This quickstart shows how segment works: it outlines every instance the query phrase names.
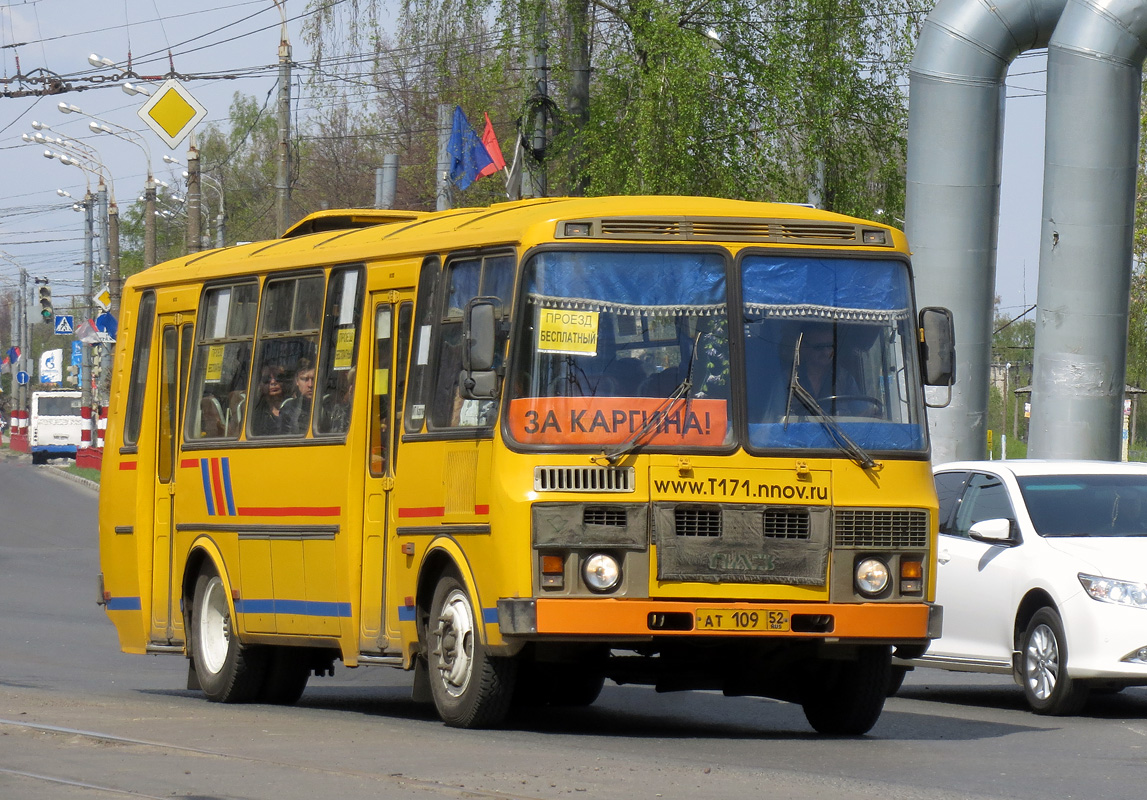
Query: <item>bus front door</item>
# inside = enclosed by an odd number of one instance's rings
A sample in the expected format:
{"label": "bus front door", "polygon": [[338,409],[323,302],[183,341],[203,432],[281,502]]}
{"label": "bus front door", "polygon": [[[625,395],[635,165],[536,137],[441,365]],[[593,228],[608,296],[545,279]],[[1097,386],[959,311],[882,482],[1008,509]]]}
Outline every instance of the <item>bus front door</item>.
{"label": "bus front door", "polygon": [[173,596],[173,587],[180,584],[174,573],[176,568],[173,535],[173,516],[178,457],[178,436],[181,429],[179,417],[183,406],[182,388],[185,384],[193,330],[192,321],[184,314],[165,314],[158,317],[159,340],[158,401],[156,432],[156,459],[154,503],[150,639],[153,643],[171,645],[182,640],[182,619],[177,617],[178,605]]}
{"label": "bus front door", "polygon": [[390,643],[386,633],[387,581],[387,549],[394,532],[388,529],[388,513],[395,477],[405,395],[413,305],[413,291],[393,291],[372,295],[373,323],[369,445],[363,531],[360,642],[360,650],[365,653],[385,653]]}

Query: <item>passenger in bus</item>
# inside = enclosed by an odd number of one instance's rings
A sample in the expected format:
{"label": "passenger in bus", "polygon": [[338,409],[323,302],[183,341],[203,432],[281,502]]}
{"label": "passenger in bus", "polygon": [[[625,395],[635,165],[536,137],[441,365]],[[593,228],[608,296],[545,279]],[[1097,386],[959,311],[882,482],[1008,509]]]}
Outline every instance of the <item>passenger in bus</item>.
{"label": "passenger in bus", "polygon": [[356,369],[352,368],[338,373],[335,392],[324,396],[321,424],[321,430],[325,432],[338,433],[347,431],[349,427],[355,380]]}
{"label": "passenger in bus", "polygon": [[310,419],[313,400],[315,381],[315,366],[311,359],[304,357],[299,360],[294,383],[294,394],[283,402],[281,412],[284,422],[284,431],[288,433],[297,434],[305,433]]}
{"label": "passenger in bus", "polygon": [[282,405],[286,397],[285,386],[287,379],[281,366],[274,364],[266,364],[261,368],[258,400],[251,411],[251,431],[253,435],[260,436],[281,434],[284,430],[284,421],[282,413]]}
{"label": "passenger in bus", "polygon": [[[809,324],[803,330],[799,340],[799,361],[797,376],[801,386],[809,392],[825,412],[831,414],[858,414],[874,410],[867,404],[860,404],[858,400],[861,394],[859,385],[838,356],[838,340],[841,334],[828,324]],[[798,406],[798,413],[803,413],[803,403]],[[863,409],[852,406],[863,405]]]}

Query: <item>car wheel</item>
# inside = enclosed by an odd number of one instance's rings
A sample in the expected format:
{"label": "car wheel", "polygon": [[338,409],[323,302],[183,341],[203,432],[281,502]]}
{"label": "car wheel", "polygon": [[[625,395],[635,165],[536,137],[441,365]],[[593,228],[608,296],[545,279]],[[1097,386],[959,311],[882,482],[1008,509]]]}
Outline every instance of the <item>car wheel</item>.
{"label": "car wheel", "polygon": [[1086,685],[1072,679],[1068,674],[1068,649],[1060,615],[1052,608],[1041,608],[1031,619],[1023,636],[1020,661],[1021,681],[1026,700],[1034,713],[1048,715],[1069,715],[1078,713],[1086,702],[1089,693]]}
{"label": "car wheel", "polygon": [[256,699],[264,684],[267,672],[267,649],[243,644],[235,632],[224,583],[213,567],[207,565],[197,578],[192,609],[192,633],[194,640],[192,656],[199,684],[210,701],[230,703],[249,702]]}
{"label": "car wheel", "polygon": [[444,575],[437,585],[425,634],[424,650],[427,654],[431,694],[440,718],[450,727],[471,728],[493,727],[503,722],[509,710],[513,694],[517,667],[516,659],[490,656],[480,640],[477,616],[466,589],[454,575]]}

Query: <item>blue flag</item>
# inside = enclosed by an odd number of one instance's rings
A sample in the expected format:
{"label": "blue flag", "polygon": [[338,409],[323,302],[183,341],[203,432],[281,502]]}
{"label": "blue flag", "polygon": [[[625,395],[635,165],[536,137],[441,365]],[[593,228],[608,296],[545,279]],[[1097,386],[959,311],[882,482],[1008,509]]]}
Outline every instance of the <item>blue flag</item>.
{"label": "blue flag", "polygon": [[450,180],[461,189],[466,189],[476,180],[482,170],[493,163],[491,158],[482,140],[470,125],[460,106],[456,106],[453,116],[452,130],[448,145],[448,152],[451,159]]}

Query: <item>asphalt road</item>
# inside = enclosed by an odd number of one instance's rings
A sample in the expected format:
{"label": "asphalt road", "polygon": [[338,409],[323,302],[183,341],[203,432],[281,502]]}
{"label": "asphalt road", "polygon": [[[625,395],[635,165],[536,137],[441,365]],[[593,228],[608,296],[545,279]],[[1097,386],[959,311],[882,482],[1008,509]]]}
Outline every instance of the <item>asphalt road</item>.
{"label": "asphalt road", "polygon": [[291,708],[213,705],[185,687],[186,662],[172,656],[128,656],[119,652],[113,628],[96,604],[96,491],[22,459],[0,457],[0,799],[5,800],[156,798],[319,800],[326,798],[745,798],[1016,798],[1141,798],[1147,778],[1147,689],[1096,698],[1080,718],[1043,718],[1026,712],[1019,689],[1005,678],[922,671],[911,674],[870,735],[859,739],[829,739],[813,734],[798,707],[762,699],[725,697],[710,693],[657,694],[647,688],[608,686],[594,707],[516,718],[502,731],[461,731],[444,728],[429,707],[411,703],[409,675],[385,668],[337,669],[335,678],[313,679],[299,705]]}

